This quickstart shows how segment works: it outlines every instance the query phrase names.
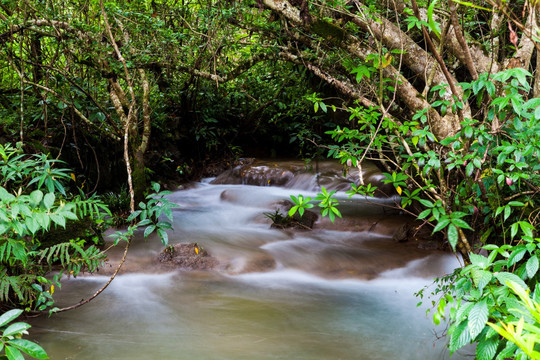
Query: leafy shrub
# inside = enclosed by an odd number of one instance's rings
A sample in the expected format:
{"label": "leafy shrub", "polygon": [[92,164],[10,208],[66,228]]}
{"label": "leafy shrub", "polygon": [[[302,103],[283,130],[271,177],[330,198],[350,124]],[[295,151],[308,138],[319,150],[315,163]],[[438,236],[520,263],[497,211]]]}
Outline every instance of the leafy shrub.
{"label": "leafy shrub", "polygon": [[[338,144],[330,146],[329,155],[339,159],[344,163],[361,168],[363,159],[378,159],[387,170],[385,183],[392,184],[400,196],[402,209],[415,216],[436,233],[442,232],[450,247],[461,254],[466,266],[437,281],[436,289],[432,292],[434,308],[433,317],[435,324],[446,318],[449,322],[448,335],[450,353],[472,342],[477,342],[477,359],[527,358],[526,352],[515,343],[516,337],[502,336],[510,334],[507,326],[506,334],[490,324],[504,324],[519,325],[519,336],[527,338],[536,336],[533,316],[522,316],[526,309],[508,283],[516,284],[523,291],[531,291],[536,302],[540,300],[539,278],[540,242],[537,229],[540,222],[540,209],[537,196],[540,190],[540,98],[526,99],[531,90],[529,80],[533,76],[524,69],[514,68],[493,75],[483,74],[476,81],[460,84],[464,92],[463,101],[440,100],[447,90],[443,84],[432,89],[432,107],[452,108],[453,112],[467,104],[478,106],[477,118],[464,120],[456,134],[443,139],[437,139],[433,133],[428,109],[419,112],[410,120],[399,121],[389,116],[384,117],[377,107],[365,108],[360,106],[350,109],[350,120],[357,122],[357,128],[337,128],[329,133]],[[374,187],[361,182],[349,194],[373,194]]]}
{"label": "leafy shrub", "polygon": [[[107,207],[96,197],[86,198],[82,195],[71,196],[66,192],[65,187],[71,179],[69,171],[58,167],[62,162],[50,159],[45,155],[25,155],[20,146],[0,145],[0,297],[0,302],[10,306],[24,306],[28,309],[44,310],[53,304],[51,295],[54,291],[54,285],[59,286],[58,279],[64,271],[75,276],[83,269],[94,272],[106,257],[95,245],[86,246],[82,240],[74,239],[42,248],[41,239],[42,235],[56,227],[64,228],[67,222],[87,217],[95,221],[101,221],[103,215],[109,213]],[[53,264],[60,264],[61,270],[52,281],[43,277]]]}

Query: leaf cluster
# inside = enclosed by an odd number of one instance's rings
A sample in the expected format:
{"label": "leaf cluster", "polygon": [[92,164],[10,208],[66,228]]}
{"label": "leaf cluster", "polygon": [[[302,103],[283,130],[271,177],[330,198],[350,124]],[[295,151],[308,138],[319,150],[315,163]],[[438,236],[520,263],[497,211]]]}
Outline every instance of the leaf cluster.
{"label": "leaf cluster", "polygon": [[[72,179],[67,169],[59,168],[60,162],[48,159],[46,155],[25,155],[21,148],[7,145],[0,145],[0,173],[2,177],[0,185],[0,274],[0,302],[13,305],[24,305],[28,309],[44,310],[53,304],[51,295],[54,284],[60,286],[58,280],[63,271],[76,275],[84,268],[94,272],[106,257],[95,245],[86,246],[83,241],[76,239],[43,248],[40,240],[43,235],[57,227],[65,228],[67,222],[89,217],[94,222],[100,222],[105,215],[110,214],[107,207],[96,197],[86,198],[82,193],[75,196],[68,194],[65,187]],[[53,265],[60,264],[61,272],[52,280],[42,277]]]}

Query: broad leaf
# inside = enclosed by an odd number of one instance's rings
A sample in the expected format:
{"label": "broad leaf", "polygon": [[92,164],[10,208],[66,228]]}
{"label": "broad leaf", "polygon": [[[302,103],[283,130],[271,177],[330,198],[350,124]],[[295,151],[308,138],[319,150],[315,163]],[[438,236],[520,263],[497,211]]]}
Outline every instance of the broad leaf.
{"label": "broad leaf", "polygon": [[35,190],[30,194],[30,198],[32,202],[32,205],[35,206],[39,205],[39,204],[43,198],[43,192],[39,190]]}
{"label": "broad leaf", "polygon": [[476,350],[476,358],[479,360],[492,360],[495,355],[496,354],[499,342],[497,339],[489,339],[487,340],[483,340],[478,342]]}
{"label": "broad leaf", "polygon": [[489,311],[487,303],[484,299],[474,305],[469,314],[469,319],[468,326],[471,339],[475,339],[478,334],[483,330],[486,325],[488,318]]}
{"label": "broad leaf", "polygon": [[524,247],[517,247],[512,253],[509,258],[508,261],[508,266],[511,266],[523,259],[524,256],[527,251],[528,250]]}
{"label": "broad leaf", "polygon": [[446,218],[442,218],[435,227],[433,231],[433,233],[434,233],[443,229],[450,223],[450,219]]}
{"label": "broad leaf", "polygon": [[155,225],[151,225],[147,227],[144,232],[144,238],[147,238],[156,228],[156,226]]}
{"label": "broad leaf", "polygon": [[8,311],[1,315],[0,318],[0,327],[3,327],[17,318],[23,311],[19,309],[14,309],[9,311]]}
{"label": "broad leaf", "polygon": [[461,228],[466,229],[472,230],[472,229],[464,220],[456,218],[453,218],[451,221],[453,224]]}
{"label": "broad leaf", "polygon": [[491,281],[492,277],[492,273],[488,271],[476,269],[473,269],[471,272],[472,277],[475,284],[480,291],[482,291],[485,286]]}
{"label": "broad leaf", "polygon": [[44,205],[47,210],[51,209],[54,204],[55,200],[55,194],[51,192],[48,192],[44,197],[43,201]]}
{"label": "broad leaf", "polygon": [[3,333],[3,337],[11,336],[19,334],[31,327],[30,325],[22,322],[18,322],[9,326],[5,329]]}
{"label": "broad leaf", "polygon": [[456,226],[452,224],[450,224],[448,228],[448,240],[453,250],[455,251],[457,243],[458,243],[458,232]]}
{"label": "broad leaf", "polygon": [[516,283],[525,289],[527,289],[527,286],[521,278],[516,275],[512,273],[506,272],[500,272],[494,274],[498,281],[502,284],[506,286],[506,282],[508,281],[512,281]]}
{"label": "broad leaf", "polygon": [[450,355],[458,349],[470,343],[471,339],[470,334],[468,330],[468,322],[464,321],[456,326],[453,330],[450,337],[449,345]]}
{"label": "broad leaf", "polygon": [[35,343],[31,341],[23,339],[14,339],[7,342],[13,346],[26,353],[34,358],[39,359],[47,359],[49,358],[43,348]]}
{"label": "broad leaf", "polygon": [[533,278],[536,274],[539,268],[539,261],[537,256],[535,255],[530,258],[529,259],[526,264],[526,271],[529,278]]}
{"label": "broad leaf", "polygon": [[470,260],[472,264],[477,266],[483,270],[487,269],[485,268],[490,265],[489,260],[488,258],[482,255],[478,254],[471,253],[470,255],[469,253]]}
{"label": "broad leaf", "polygon": [[6,345],[5,352],[8,359],[9,360],[25,360],[24,357],[19,350],[13,347],[7,346]]}

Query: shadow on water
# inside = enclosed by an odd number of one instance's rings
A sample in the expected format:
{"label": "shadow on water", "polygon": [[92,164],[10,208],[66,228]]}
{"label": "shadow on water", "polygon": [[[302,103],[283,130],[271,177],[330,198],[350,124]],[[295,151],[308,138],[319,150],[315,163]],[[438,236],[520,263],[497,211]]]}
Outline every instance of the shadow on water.
{"label": "shadow on water", "polygon": [[[292,190],[283,188],[201,183],[189,189],[173,193],[170,198],[181,205],[175,213],[174,231],[169,234],[171,243],[197,242],[219,260],[220,265],[213,271],[163,271],[155,260],[162,247],[156,239],[136,239],[125,268],[105,292],[92,302],[76,310],[33,320],[32,337],[46,349],[52,359],[131,359],[367,359],[448,359],[444,338],[438,339],[433,332],[443,333],[444,326],[435,328],[425,314],[425,308],[417,308],[413,293],[431,282],[432,278],[450,271],[459,264],[455,258],[441,251],[420,249],[413,243],[397,243],[391,240],[392,229],[400,222],[379,211],[350,220],[346,228],[326,228],[320,220],[312,231],[273,230],[262,212],[274,210],[276,202],[287,199]],[[112,266],[95,275],[65,280],[57,298],[59,306],[71,304],[90,294],[107,281]],[[452,355],[452,360],[470,358],[466,352]],[[112,253],[110,257],[113,262],[119,255]],[[305,195],[315,195],[306,190]]]}

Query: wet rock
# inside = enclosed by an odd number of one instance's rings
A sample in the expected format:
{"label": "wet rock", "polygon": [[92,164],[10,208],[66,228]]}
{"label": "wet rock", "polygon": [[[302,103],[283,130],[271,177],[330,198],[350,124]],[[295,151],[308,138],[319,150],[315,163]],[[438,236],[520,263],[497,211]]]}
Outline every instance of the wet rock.
{"label": "wet rock", "polygon": [[410,240],[413,234],[414,230],[412,226],[408,223],[404,223],[396,229],[395,233],[393,234],[392,239],[396,242],[405,242]]}
{"label": "wet rock", "polygon": [[161,265],[170,268],[185,270],[209,270],[213,269],[218,265],[218,261],[213,257],[209,255],[207,251],[195,243],[181,243],[168,246],[158,255],[158,260]]}
{"label": "wet rock", "polygon": [[[321,161],[308,164],[302,161],[268,161],[256,159],[250,159],[248,161],[237,164],[234,168],[226,171],[215,178],[211,184],[240,184],[262,186],[280,186],[297,189],[313,191],[319,191],[322,185],[328,190],[349,191],[351,183],[358,184],[360,177],[357,167],[347,168],[335,161]],[[383,183],[384,177],[381,172],[373,163],[365,162],[362,167],[364,181],[377,186],[376,196],[385,197],[396,195],[392,185]]]}
{"label": "wet rock", "polygon": [[262,165],[257,166],[253,165],[246,166],[244,165],[240,165],[226,172],[225,172],[212,181],[213,184],[240,184],[260,186],[282,186],[289,182],[294,176],[293,172],[290,170],[277,167]]}

